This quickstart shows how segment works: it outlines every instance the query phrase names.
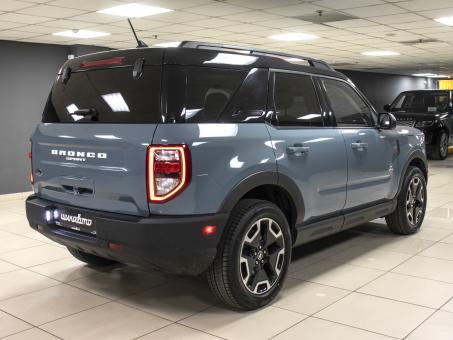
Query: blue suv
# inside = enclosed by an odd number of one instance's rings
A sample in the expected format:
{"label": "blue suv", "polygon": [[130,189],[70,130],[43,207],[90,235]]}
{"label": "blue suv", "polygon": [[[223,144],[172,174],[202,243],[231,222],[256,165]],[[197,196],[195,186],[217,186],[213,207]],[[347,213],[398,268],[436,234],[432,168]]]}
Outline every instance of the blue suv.
{"label": "blue suv", "polygon": [[294,247],[384,216],[392,232],[411,235],[420,229],[426,209],[427,167],[423,132],[410,127],[397,127],[392,113],[378,114],[348,78],[320,60],[271,52],[185,41],[179,48],[143,48],[111,51],[88,55],[67,61],[59,72],[48,99],[42,120],[31,137],[31,181],[35,192],[26,201],[27,217],[32,228],[64,246],[77,258],[95,266],[109,265],[116,262],[144,265],[170,273],[194,275],[205,273],[214,292],[227,304],[240,309],[255,309],[267,304],[278,294],[287,273]]}

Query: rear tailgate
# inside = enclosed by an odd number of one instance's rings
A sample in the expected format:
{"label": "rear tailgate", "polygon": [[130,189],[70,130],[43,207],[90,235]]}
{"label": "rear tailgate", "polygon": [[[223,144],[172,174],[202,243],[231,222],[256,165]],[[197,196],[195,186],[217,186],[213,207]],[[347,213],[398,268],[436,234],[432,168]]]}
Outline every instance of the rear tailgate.
{"label": "rear tailgate", "polygon": [[[43,122],[37,128],[32,137],[32,163],[35,191],[39,197],[60,203],[91,209],[143,216],[149,215],[147,192],[146,160],[147,146],[151,143],[156,126],[161,121],[160,102],[161,65],[149,65],[145,59],[152,59],[154,63],[159,58],[154,52],[147,50],[141,55],[129,55],[127,51],[116,51],[108,54],[94,55],[68,62],[63,68],[53,87],[43,115]],[[139,77],[134,70],[137,59],[144,60]],[[111,60],[121,61],[121,65],[109,66]],[[89,65],[83,70],[82,64]]]}
{"label": "rear tailgate", "polygon": [[34,133],[32,151],[35,188],[39,197],[57,202],[98,210],[146,216],[149,212],[147,201],[146,180],[146,153],[147,147],[151,142],[156,124],[128,124],[124,125],[102,124],[41,124]]}

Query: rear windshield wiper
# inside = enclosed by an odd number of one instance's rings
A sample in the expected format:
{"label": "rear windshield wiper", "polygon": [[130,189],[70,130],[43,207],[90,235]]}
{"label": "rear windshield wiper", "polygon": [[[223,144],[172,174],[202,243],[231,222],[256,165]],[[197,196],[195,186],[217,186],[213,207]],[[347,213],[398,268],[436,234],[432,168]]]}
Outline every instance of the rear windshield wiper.
{"label": "rear windshield wiper", "polygon": [[71,115],[84,116],[97,116],[97,110],[93,108],[88,108],[90,109],[79,109],[69,113],[68,115],[73,116]]}
{"label": "rear windshield wiper", "polygon": [[92,122],[93,121],[97,121],[98,119],[98,114],[97,110],[93,108],[88,108],[90,109],[79,109],[72,112],[68,113],[68,115],[73,117],[76,121],[82,118],[89,117],[91,117]]}

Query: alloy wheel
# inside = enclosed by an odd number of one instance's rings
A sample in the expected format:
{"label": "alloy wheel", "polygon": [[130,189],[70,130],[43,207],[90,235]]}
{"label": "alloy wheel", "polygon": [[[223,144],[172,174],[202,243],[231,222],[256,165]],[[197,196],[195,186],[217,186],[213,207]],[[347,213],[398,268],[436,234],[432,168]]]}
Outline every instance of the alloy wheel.
{"label": "alloy wheel", "polygon": [[264,294],[270,290],[275,284],[280,276],[284,264],[285,250],[285,244],[283,234],[281,228],[277,222],[270,218],[263,218],[254,222],[247,231],[242,242],[239,263],[240,273],[242,281],[246,289],[251,293],[259,295]]}
{"label": "alloy wheel", "polygon": [[418,224],[423,214],[425,206],[425,189],[424,184],[420,177],[414,176],[411,180],[407,190],[406,197],[406,210],[407,218],[410,224],[414,225]]}

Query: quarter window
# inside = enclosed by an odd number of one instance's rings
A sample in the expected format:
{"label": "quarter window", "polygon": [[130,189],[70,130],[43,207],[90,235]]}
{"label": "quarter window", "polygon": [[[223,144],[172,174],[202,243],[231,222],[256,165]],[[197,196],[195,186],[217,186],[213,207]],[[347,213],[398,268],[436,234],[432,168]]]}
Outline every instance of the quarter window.
{"label": "quarter window", "polygon": [[341,81],[329,79],[322,79],[326,92],[338,126],[373,126],[372,114],[370,108],[351,86]]}
{"label": "quarter window", "polygon": [[216,122],[223,111],[231,100],[235,92],[240,86],[246,75],[245,71],[238,71],[225,69],[205,68],[201,68],[187,67],[186,107],[185,112],[185,122],[195,123]]}
{"label": "quarter window", "polygon": [[310,76],[290,73],[275,73],[274,90],[274,100],[277,123],[284,126],[322,126],[323,124],[320,107],[312,80]]}
{"label": "quarter window", "polygon": [[[247,71],[220,68],[166,65],[164,71],[163,94],[163,113],[166,122],[187,123],[209,123],[239,121],[245,117],[239,117],[241,112],[245,112],[249,108],[239,103],[235,99],[247,81]],[[264,112],[266,103],[267,94],[265,86],[261,91],[265,91],[264,92],[260,109]],[[253,103],[253,95],[249,95],[246,99]],[[238,103],[238,107],[232,111],[232,107]]]}

